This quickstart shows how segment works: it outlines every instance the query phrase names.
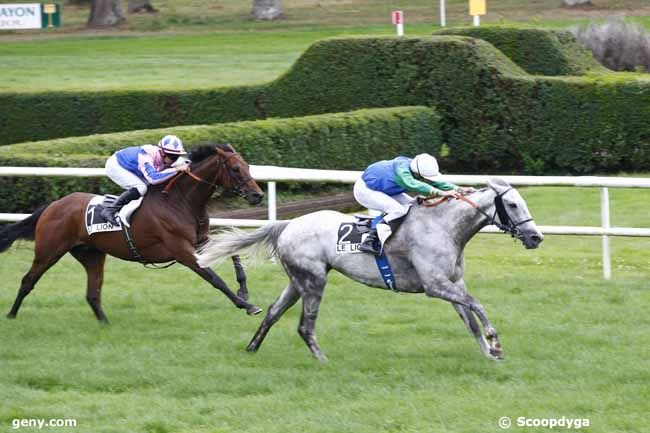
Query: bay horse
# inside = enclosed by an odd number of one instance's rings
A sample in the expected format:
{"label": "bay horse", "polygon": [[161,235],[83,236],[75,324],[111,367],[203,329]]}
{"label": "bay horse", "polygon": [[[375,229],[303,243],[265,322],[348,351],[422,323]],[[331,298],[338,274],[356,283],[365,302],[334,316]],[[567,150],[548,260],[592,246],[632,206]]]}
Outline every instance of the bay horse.
{"label": "bay horse", "polygon": [[[464,247],[486,225],[493,224],[521,241],[527,249],[537,248],[543,239],[532,218],[525,202],[518,191],[502,180],[494,179],[488,182],[489,187],[457,200],[446,201],[435,207],[428,206],[426,202],[413,204],[400,226],[385,245],[385,252],[393,271],[397,291],[412,293],[425,293],[428,297],[439,298],[451,303],[466,326],[476,339],[482,352],[490,359],[503,359],[503,350],[495,329],[487,318],[484,308],[477,300],[468,294],[464,278]],[[350,278],[369,286],[387,289],[373,256],[365,253],[342,253],[336,248],[342,232],[347,236],[355,222],[355,217],[331,211],[319,211],[285,222],[272,223],[252,232],[233,230],[215,235],[197,251],[198,264],[205,266],[227,256],[247,249],[268,248],[281,262],[289,278],[289,284],[278,298],[269,308],[267,314],[247,348],[248,351],[257,351],[270,329],[290,307],[303,298],[302,312],[298,332],[314,356],[321,361],[326,359],[317,342],[314,328],[328,273],[331,269],[335,269]],[[485,332],[484,336],[475,316],[481,321]]]}
{"label": "bay horse", "polygon": [[[254,205],[261,201],[264,194],[250,174],[248,164],[230,144],[205,144],[188,153],[191,172],[177,175],[165,184],[150,187],[141,205],[132,218],[131,227],[136,248],[145,263],[165,263],[174,261],[188,267],[226,295],[237,308],[244,309],[249,315],[261,313],[261,309],[247,302],[248,297],[245,274],[238,255],[232,257],[240,287],[239,295],[232,292],[221,278],[210,268],[198,266],[194,255],[195,247],[206,240],[209,228],[207,204],[218,185],[235,193]],[[34,239],[35,253],[31,268],[23,277],[16,299],[7,317],[15,318],[23,301],[44,273],[68,252],[83,265],[87,273],[87,300],[98,321],[108,323],[107,318],[102,308],[101,299],[105,259],[107,254],[124,260],[135,261],[121,231],[88,234],[85,225],[86,206],[95,195],[75,192],[40,208],[26,219],[0,230],[0,252],[7,250],[16,239]]]}

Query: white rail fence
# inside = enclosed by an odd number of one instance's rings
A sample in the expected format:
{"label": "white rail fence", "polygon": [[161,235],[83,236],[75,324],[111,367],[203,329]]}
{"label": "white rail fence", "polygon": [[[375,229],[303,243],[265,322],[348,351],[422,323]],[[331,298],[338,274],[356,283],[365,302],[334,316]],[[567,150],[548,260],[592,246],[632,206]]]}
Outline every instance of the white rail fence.
{"label": "white rail fence", "polygon": [[[609,188],[650,188],[650,178],[625,178],[582,176],[578,177],[558,176],[498,176],[514,186],[555,186],[578,187],[601,187],[601,226],[590,227],[586,226],[538,226],[544,235],[565,235],[602,236],[603,262],[603,275],[605,279],[611,279],[611,261],[609,243],[609,236],[650,237],[650,228],[638,228],[610,227]],[[284,181],[309,182],[354,183],[362,173],[357,171],[319,170],[278,167],[272,166],[251,166],[251,174],[256,180],[268,182],[267,198],[268,202],[268,220],[238,219],[210,219],[210,226],[258,227],[276,219],[277,214],[276,191],[276,183]],[[56,176],[71,177],[104,177],[106,171],[102,168],[54,168],[32,167],[0,167],[0,176],[27,176],[50,177]],[[485,185],[489,176],[465,175],[446,175],[445,179],[457,184],[468,185]],[[19,221],[29,216],[29,214],[14,214],[0,213],[0,221]],[[482,229],[482,233],[499,233],[498,229],[492,226]]]}

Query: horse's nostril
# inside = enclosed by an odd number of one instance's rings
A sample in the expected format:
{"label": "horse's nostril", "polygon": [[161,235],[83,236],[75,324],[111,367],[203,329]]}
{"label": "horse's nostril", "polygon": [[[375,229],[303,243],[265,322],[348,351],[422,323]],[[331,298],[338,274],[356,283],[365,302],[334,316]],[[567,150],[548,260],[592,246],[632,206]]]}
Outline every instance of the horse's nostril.
{"label": "horse's nostril", "polygon": [[249,200],[251,204],[257,204],[261,202],[265,194],[261,193],[254,192],[249,195]]}
{"label": "horse's nostril", "polygon": [[532,234],[531,239],[538,243],[541,243],[543,240],[543,236],[539,235],[533,235]]}

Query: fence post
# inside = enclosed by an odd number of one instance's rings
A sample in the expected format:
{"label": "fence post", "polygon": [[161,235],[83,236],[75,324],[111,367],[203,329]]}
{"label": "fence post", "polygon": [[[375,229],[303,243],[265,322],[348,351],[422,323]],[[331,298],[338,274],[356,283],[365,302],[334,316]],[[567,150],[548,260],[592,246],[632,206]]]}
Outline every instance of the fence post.
{"label": "fence post", "polygon": [[[268,198],[267,196],[268,204],[268,217],[269,223],[277,221],[276,185],[276,181],[269,181],[267,185],[267,190]],[[276,259],[274,254],[270,259],[271,263],[276,264]]]}
{"label": "fence post", "polygon": [[273,222],[277,220],[277,214],[276,191],[276,181],[269,181],[268,184],[268,192],[267,190],[268,196],[268,218],[269,222]]}
{"label": "fence post", "polygon": [[[610,213],[608,187],[601,188],[601,224],[603,229],[610,229]],[[602,246],[603,254],[602,258],[603,264],[603,276],[605,280],[611,280],[611,268],[610,247],[608,235],[602,235]]]}

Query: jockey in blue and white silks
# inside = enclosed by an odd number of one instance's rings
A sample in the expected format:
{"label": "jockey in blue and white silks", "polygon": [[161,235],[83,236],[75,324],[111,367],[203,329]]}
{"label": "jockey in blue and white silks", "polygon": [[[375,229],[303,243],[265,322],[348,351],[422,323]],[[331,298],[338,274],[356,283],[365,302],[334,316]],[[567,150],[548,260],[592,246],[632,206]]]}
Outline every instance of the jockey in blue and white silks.
{"label": "jockey in blue and white silks", "polygon": [[160,140],[158,146],[150,145],[134,146],[123,149],[115,153],[107,160],[105,168],[109,178],[126,190],[117,199],[112,205],[106,207],[101,211],[101,215],[114,225],[116,225],[116,214],[124,205],[145,195],[149,185],[155,185],[165,182],[179,172],[188,170],[189,165],[183,164],[177,167],[171,166],[182,155],[186,154],[181,139],[173,135],[167,135]]}
{"label": "jockey in blue and white silks", "polygon": [[404,156],[400,156],[392,160],[385,160],[373,163],[364,172],[361,177],[354,185],[354,197],[360,204],[369,209],[385,213],[382,221],[368,235],[360,247],[361,251],[379,255],[386,241],[402,217],[406,215],[411,204],[415,200],[405,192],[412,192],[427,196],[454,196],[458,194],[472,192],[473,188],[462,188],[441,179],[437,160],[429,154],[420,154],[412,159]]}

